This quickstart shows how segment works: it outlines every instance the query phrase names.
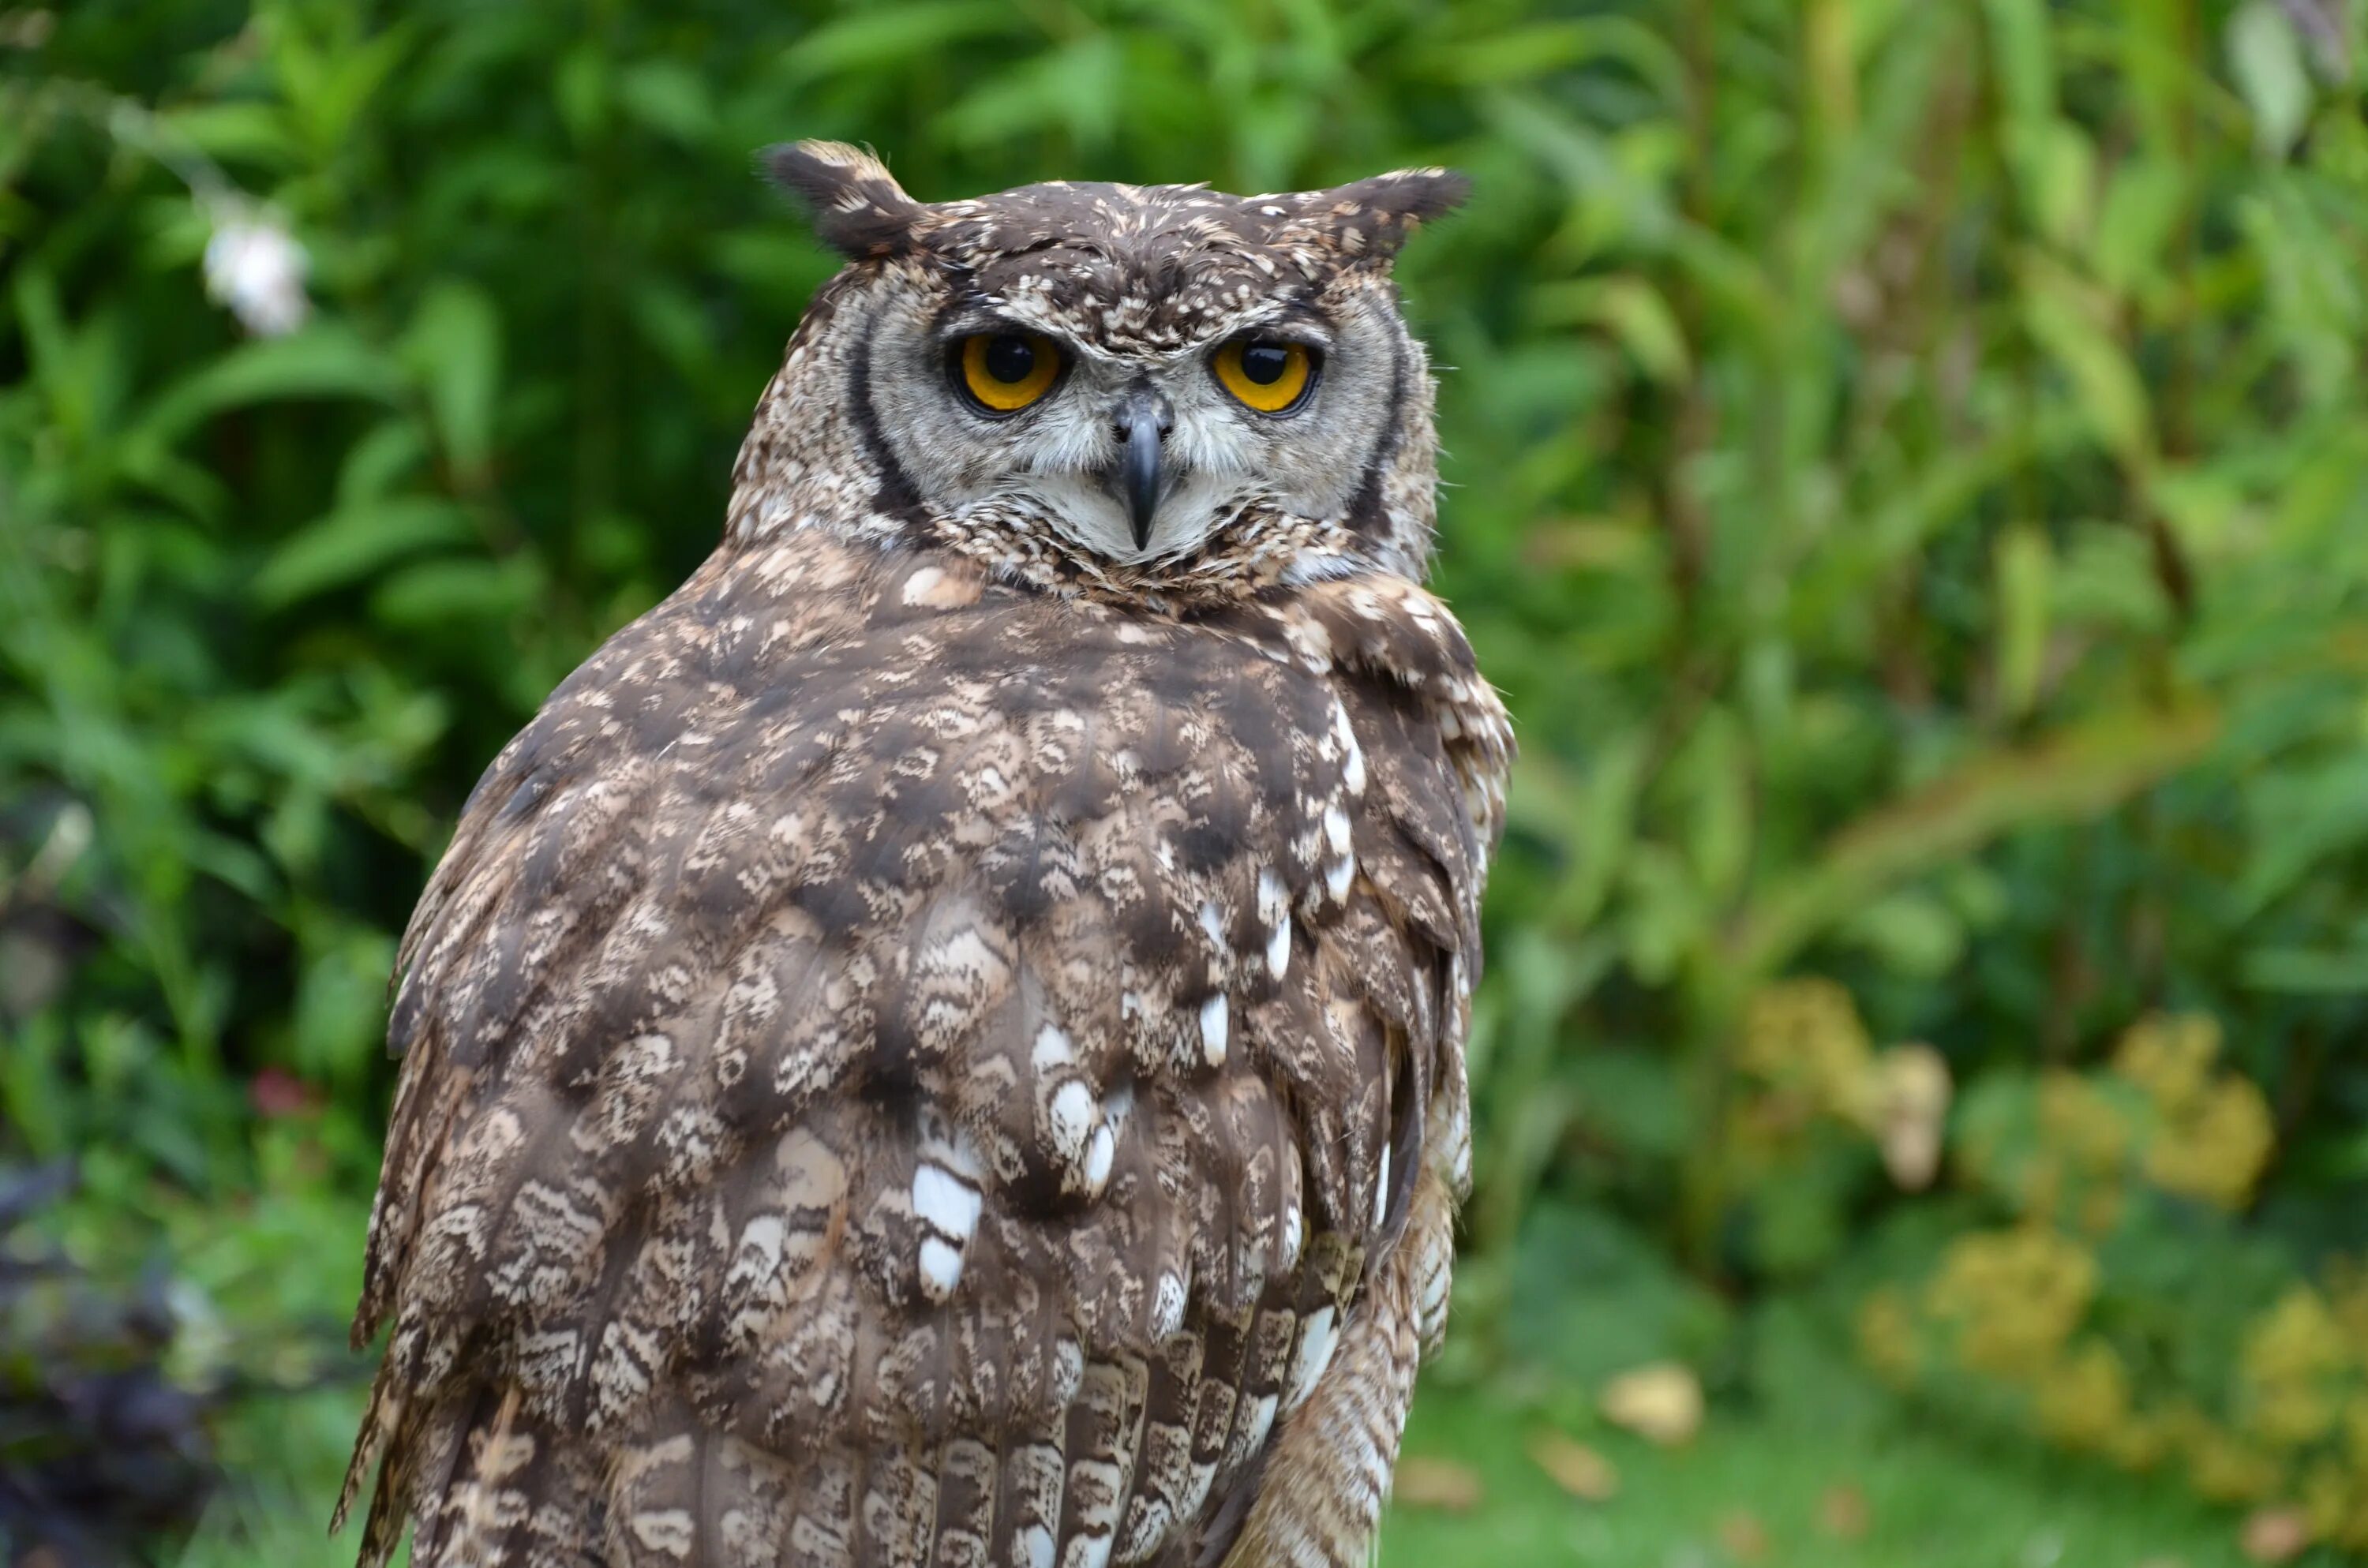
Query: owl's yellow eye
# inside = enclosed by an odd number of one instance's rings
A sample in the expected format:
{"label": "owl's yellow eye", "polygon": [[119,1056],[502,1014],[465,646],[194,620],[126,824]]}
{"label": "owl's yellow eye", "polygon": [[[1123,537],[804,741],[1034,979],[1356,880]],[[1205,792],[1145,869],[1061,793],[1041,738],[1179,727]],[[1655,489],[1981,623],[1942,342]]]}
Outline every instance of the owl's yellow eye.
{"label": "owl's yellow eye", "polygon": [[959,364],[962,383],[967,393],[985,408],[995,413],[1014,413],[1039,401],[1051,390],[1062,369],[1062,353],[1049,339],[1032,334],[992,333],[969,335],[960,345]]}
{"label": "owl's yellow eye", "polygon": [[1298,403],[1307,392],[1315,369],[1314,352],[1303,345],[1271,339],[1247,338],[1232,340],[1217,349],[1212,365],[1219,381],[1232,396],[1254,410],[1270,414],[1285,412]]}

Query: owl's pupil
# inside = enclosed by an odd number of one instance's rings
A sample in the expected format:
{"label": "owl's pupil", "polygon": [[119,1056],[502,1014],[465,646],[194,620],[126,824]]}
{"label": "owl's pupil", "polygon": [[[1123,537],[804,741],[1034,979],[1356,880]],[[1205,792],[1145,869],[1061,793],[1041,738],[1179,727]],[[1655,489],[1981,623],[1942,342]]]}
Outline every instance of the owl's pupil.
{"label": "owl's pupil", "polygon": [[1256,343],[1246,347],[1242,351],[1240,363],[1243,375],[1254,384],[1271,385],[1282,378],[1289,366],[1289,351],[1284,346],[1269,343]]}
{"label": "owl's pupil", "polygon": [[1035,369],[1036,350],[1027,339],[1015,335],[996,335],[986,345],[984,355],[984,366],[989,375],[999,383],[1013,384],[1026,381]]}

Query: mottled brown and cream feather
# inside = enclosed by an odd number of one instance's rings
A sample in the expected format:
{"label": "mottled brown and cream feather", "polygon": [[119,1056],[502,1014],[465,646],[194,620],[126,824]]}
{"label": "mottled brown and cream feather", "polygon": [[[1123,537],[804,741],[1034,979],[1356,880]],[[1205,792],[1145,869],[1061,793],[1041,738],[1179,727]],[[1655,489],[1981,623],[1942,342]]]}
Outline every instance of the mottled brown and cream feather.
{"label": "mottled brown and cream feather", "polygon": [[[371,1231],[358,1336],[393,1325],[347,1487],[370,1495],[362,1560],[383,1563],[409,1524],[421,1567],[1347,1563],[1371,1539],[1423,1342],[1443,1320],[1452,1216],[1469,1161],[1463,1059],[1486,859],[1500,822],[1508,731],[1450,613],[1396,565],[1429,547],[1428,381],[1372,475],[1370,518],[1239,517],[1189,562],[1110,563],[1019,537],[1016,517],[949,514],[899,491],[893,460],[848,406],[801,405],[804,382],[855,362],[832,321],[883,289],[969,285],[1032,223],[1086,244],[1096,233],[1036,195],[922,208],[858,154],[805,149],[808,197],[847,202],[834,237],[863,258],[817,302],[751,432],[727,542],[682,588],[587,660],[486,772],[406,934],[389,1039],[404,1063]],[[1309,292],[1374,288],[1372,222],[1329,210],[1277,243],[1335,252]],[[1176,224],[1226,197],[1108,187]],[[1113,289],[1143,257],[1107,242]],[[1292,581],[1307,546],[1336,564]]]}

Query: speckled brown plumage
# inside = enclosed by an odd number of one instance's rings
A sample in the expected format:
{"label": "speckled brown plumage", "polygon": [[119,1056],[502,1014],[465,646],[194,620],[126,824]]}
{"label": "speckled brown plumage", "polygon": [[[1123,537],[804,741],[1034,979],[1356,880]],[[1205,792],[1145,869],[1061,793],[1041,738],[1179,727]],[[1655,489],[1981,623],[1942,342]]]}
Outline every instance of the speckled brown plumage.
{"label": "speckled brown plumage", "polygon": [[[393,1324],[347,1490],[370,1489],[362,1559],[382,1563],[409,1522],[420,1566],[1348,1564],[1371,1540],[1420,1352],[1443,1322],[1453,1206],[1469,1169],[1463,1056],[1486,859],[1500,821],[1508,731],[1453,619],[1417,581],[1431,526],[1429,380],[1409,337],[1352,506],[1314,516],[1260,491],[1166,554],[1114,561],[1045,532],[1004,492],[960,502],[916,488],[881,430],[864,323],[905,298],[1032,304],[1110,355],[1189,356],[1265,309],[1388,312],[1386,255],[1426,202],[1389,206],[1387,180],[1307,197],[1233,199],[1178,188],[1049,187],[931,209],[911,201],[863,154],[807,144],[779,162],[855,264],[816,301],[751,430],[726,542],[682,588],[588,659],[488,769],[406,933],[390,1038],[404,1064],[371,1232],[359,1335]],[[1228,262],[1144,295],[1180,254],[1249,255],[1235,220],[1268,207],[1292,214],[1254,236],[1286,278]],[[1019,279],[1064,246],[1093,263],[1032,290]]]}

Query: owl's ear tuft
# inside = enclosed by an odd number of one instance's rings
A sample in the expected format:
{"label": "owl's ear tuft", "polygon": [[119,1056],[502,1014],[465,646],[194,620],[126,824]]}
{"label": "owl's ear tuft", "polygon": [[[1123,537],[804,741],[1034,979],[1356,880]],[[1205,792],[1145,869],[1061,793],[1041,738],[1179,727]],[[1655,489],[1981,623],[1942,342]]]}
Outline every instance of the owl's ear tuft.
{"label": "owl's ear tuft", "polygon": [[1423,167],[1386,173],[1336,188],[1333,197],[1361,202],[1380,212],[1391,213],[1403,224],[1413,226],[1445,214],[1461,206],[1470,197],[1471,178],[1460,171],[1438,167]]}
{"label": "owl's ear tuft", "polygon": [[1429,166],[1390,172],[1325,190],[1309,192],[1301,197],[1300,224],[1315,231],[1347,259],[1389,259],[1422,224],[1462,205],[1471,189],[1470,178],[1458,171]]}
{"label": "owl's ear tuft", "polygon": [[875,153],[846,144],[821,140],[773,145],[758,155],[765,176],[778,187],[800,199],[810,210],[818,237],[850,260],[862,260],[898,255],[910,248],[927,208],[907,196]]}

